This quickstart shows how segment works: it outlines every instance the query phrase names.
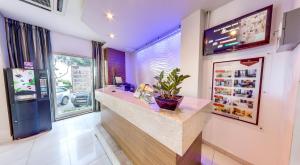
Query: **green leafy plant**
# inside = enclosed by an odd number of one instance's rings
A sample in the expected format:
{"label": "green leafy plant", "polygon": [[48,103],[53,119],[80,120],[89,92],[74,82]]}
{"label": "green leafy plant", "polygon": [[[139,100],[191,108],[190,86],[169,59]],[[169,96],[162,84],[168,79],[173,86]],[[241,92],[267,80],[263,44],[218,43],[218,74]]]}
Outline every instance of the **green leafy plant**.
{"label": "green leafy plant", "polygon": [[165,72],[163,71],[157,76],[153,77],[157,80],[157,83],[152,87],[154,88],[156,92],[160,93],[160,96],[165,99],[174,99],[179,93],[182,87],[179,87],[180,84],[186,79],[190,77],[189,75],[184,75],[180,74],[180,69],[178,68],[174,68],[176,69],[172,70],[170,74],[168,74],[165,78]]}

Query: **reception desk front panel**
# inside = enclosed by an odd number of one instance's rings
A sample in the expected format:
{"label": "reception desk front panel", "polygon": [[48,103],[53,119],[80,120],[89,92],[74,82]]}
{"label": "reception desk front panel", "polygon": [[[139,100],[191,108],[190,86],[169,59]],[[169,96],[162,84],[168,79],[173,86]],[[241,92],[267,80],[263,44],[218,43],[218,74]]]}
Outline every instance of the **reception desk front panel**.
{"label": "reception desk front panel", "polygon": [[185,97],[179,109],[174,112],[170,111],[162,110],[155,104],[149,105],[136,98],[133,97],[132,93],[116,90],[116,92],[111,92],[115,89],[111,87],[96,90],[96,99],[103,105],[107,107],[102,110],[101,114],[103,127],[108,131],[132,161],[137,164],[147,160],[148,164],[156,164],[159,162],[162,164],[182,164],[179,162],[186,162],[185,158],[196,163],[196,162],[201,160],[201,134],[204,127],[210,116],[210,100],[205,100],[193,98]]}

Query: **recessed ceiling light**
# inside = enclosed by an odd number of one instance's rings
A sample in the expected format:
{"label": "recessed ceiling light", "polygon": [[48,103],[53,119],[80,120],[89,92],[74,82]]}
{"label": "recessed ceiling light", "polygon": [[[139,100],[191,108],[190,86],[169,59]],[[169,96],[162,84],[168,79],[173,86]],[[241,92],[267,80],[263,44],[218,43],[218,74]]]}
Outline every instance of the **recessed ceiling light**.
{"label": "recessed ceiling light", "polygon": [[112,21],[114,18],[114,14],[110,12],[107,12],[106,14],[106,18],[110,21]]}
{"label": "recessed ceiling light", "polygon": [[115,34],[111,33],[109,35],[110,38],[114,39],[115,38]]}

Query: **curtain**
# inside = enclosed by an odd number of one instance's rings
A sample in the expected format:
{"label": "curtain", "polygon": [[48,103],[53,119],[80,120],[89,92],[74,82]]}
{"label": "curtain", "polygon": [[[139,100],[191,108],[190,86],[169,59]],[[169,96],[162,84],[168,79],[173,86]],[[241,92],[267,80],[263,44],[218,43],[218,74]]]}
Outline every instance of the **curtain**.
{"label": "curtain", "polygon": [[[97,89],[102,88],[104,83],[103,65],[103,61],[102,50],[103,43],[94,41],[92,41],[92,47],[94,70],[94,90]],[[94,101],[95,112],[96,111],[100,111],[101,109],[100,104],[98,101]],[[95,94],[94,95],[95,97]]]}
{"label": "curtain", "polygon": [[[5,22],[7,41],[8,52],[10,65],[10,68],[24,68],[24,62],[32,62],[34,69],[39,69],[48,70],[49,75],[48,76],[49,80],[49,84],[53,84],[52,75],[50,67],[50,63],[52,56],[52,51],[50,35],[50,31],[46,29],[28,24],[17,21],[7,18],[5,18]],[[50,87],[49,90],[50,101],[51,107],[54,107],[54,101],[53,88]],[[52,120],[54,119],[52,112]]]}
{"label": "curtain", "polygon": [[50,31],[46,29],[28,24],[17,21],[7,18],[6,18],[5,22],[6,28],[7,42],[9,58],[11,68],[24,68],[24,62],[32,62],[35,69],[49,69],[49,59],[52,51],[51,50]]}

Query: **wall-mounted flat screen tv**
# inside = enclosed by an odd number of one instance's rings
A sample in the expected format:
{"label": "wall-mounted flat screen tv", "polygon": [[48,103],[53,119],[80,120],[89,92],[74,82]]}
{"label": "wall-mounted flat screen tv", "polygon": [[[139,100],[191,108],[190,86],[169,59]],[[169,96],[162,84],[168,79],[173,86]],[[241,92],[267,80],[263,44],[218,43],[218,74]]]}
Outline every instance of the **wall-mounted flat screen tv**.
{"label": "wall-mounted flat screen tv", "polygon": [[210,55],[221,53],[234,51],[249,48],[255,47],[267,44],[269,44],[270,40],[270,36],[272,16],[273,5],[272,5],[256,11],[243,16],[222,24],[209,29],[204,31],[203,52],[205,56]]}

